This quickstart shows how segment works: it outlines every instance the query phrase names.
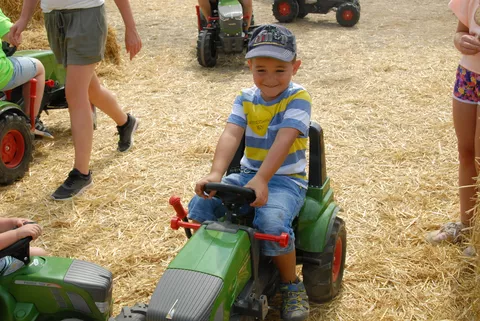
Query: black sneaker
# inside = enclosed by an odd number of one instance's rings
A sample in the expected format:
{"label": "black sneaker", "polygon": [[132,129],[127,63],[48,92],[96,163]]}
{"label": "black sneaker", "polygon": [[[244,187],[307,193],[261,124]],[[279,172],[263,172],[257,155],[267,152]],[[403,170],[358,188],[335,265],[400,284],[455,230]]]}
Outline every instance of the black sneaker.
{"label": "black sneaker", "polygon": [[34,134],[40,136],[47,137],[52,139],[54,138],[50,131],[47,128],[39,118],[37,117],[35,120],[35,129]]}
{"label": "black sneaker", "polygon": [[139,123],[137,119],[133,116],[127,113],[127,123],[121,126],[117,126],[118,133],[120,137],[119,136],[118,148],[117,150],[121,152],[125,152],[129,150],[133,145],[133,135],[137,128]]}
{"label": "black sneaker", "polygon": [[83,174],[74,168],[69,174],[67,178],[63,184],[57,188],[57,190],[50,196],[55,200],[70,200],[75,196],[80,194],[89,187],[94,184],[93,183],[91,172],[87,175]]}

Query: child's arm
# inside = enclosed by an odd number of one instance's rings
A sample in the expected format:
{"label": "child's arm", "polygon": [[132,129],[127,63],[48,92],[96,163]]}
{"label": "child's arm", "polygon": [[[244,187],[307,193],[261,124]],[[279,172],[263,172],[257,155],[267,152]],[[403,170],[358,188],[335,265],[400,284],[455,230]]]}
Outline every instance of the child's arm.
{"label": "child's arm", "polygon": [[462,54],[467,55],[474,55],[480,52],[480,42],[478,38],[479,35],[473,35],[469,33],[469,28],[459,21],[458,23],[456,32],[454,38],[454,45]]}
{"label": "child's arm", "polygon": [[41,232],[41,227],[37,224],[27,224],[20,227],[16,229],[12,229],[2,233],[0,233],[0,249],[3,249],[11,245],[17,241],[26,237],[31,236],[34,240],[40,236]]}
{"label": "child's arm", "polygon": [[20,17],[18,21],[11,27],[10,32],[10,36],[9,38],[12,45],[16,46],[20,45],[21,41],[21,34],[25,29],[28,23],[32,17],[39,0],[24,0]]}
{"label": "child's arm", "polygon": [[[203,193],[205,184],[211,182],[220,182],[223,175],[228,168],[242,140],[244,133],[244,128],[232,123],[228,123],[220,137],[216,147],[211,169],[210,173],[198,181],[195,187],[195,192],[199,197],[208,198]],[[208,197],[213,197],[214,193],[213,191]]]}
{"label": "child's arm", "polygon": [[125,44],[127,53],[130,53],[130,59],[132,60],[137,53],[141,50],[142,46],[141,39],[137,31],[136,26],[131,8],[128,0],[115,0],[115,3],[117,6],[124,22],[125,28]]}
{"label": "child's arm", "polygon": [[265,205],[268,200],[268,182],[278,170],[285,160],[291,147],[300,133],[296,128],[281,128],[278,132],[274,142],[267,154],[259,170],[251,181],[244,186],[254,190],[256,195],[256,200],[250,204],[251,206],[258,207]]}

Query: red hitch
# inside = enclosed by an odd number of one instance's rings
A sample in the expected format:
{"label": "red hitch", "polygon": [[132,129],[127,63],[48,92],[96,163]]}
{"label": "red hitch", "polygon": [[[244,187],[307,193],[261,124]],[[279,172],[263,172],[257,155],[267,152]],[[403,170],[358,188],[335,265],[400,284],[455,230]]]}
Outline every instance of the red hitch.
{"label": "red hitch", "polygon": [[197,4],[196,7],[197,21],[198,27],[198,31],[204,30],[203,29],[203,28],[201,24],[200,12],[200,8]]}
{"label": "red hitch", "polygon": [[269,234],[265,234],[256,232],[254,235],[255,238],[260,240],[264,240],[278,242],[281,247],[286,247],[288,244],[289,239],[289,235],[286,233],[285,232],[281,233],[282,234],[278,236]]}
{"label": "red hitch", "polygon": [[37,80],[34,78],[30,80],[30,119],[31,131],[34,131],[35,129],[35,119],[36,117],[34,108],[36,96],[36,88]]}

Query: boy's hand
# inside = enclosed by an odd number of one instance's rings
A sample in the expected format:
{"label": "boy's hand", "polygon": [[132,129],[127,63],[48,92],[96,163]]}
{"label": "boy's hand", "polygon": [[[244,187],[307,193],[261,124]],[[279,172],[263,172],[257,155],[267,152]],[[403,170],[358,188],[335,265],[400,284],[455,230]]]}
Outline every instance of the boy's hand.
{"label": "boy's hand", "polygon": [[244,187],[253,189],[255,191],[256,197],[255,201],[254,202],[250,204],[250,206],[255,207],[260,207],[266,204],[268,200],[268,182],[266,181],[262,178],[257,175],[247,183]]}
{"label": "boy's hand", "polygon": [[12,218],[13,228],[19,228],[23,226],[26,222],[33,222],[33,221],[22,218]]}
{"label": "boy's hand", "polygon": [[41,227],[37,224],[28,224],[22,226],[15,230],[17,234],[17,239],[19,240],[29,236],[31,236],[33,240],[34,240],[40,236],[42,231]]}
{"label": "boy's hand", "polygon": [[480,42],[479,38],[475,35],[469,34],[464,34],[459,37],[458,41],[458,45],[457,47],[459,51],[463,54],[468,55],[474,55],[480,52]]}
{"label": "boy's hand", "polygon": [[222,177],[223,176],[215,173],[211,173],[200,179],[196,184],[195,189],[195,193],[199,196],[205,199],[210,199],[215,195],[216,191],[211,191],[208,196],[204,193],[205,189],[205,184],[212,182],[215,183],[221,182]]}

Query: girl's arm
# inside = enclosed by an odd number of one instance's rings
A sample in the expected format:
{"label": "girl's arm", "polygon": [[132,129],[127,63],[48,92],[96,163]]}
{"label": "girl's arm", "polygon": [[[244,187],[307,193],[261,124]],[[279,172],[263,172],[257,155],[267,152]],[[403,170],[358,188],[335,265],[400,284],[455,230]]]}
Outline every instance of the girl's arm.
{"label": "girl's arm", "polygon": [[20,45],[21,41],[21,35],[33,15],[39,0],[24,0],[23,2],[22,11],[19,20],[12,26],[10,30],[10,34],[9,38],[12,45],[16,46]]}
{"label": "girl's arm", "polygon": [[127,53],[130,53],[130,60],[132,60],[137,53],[141,50],[142,46],[141,39],[137,31],[136,26],[130,4],[128,0],[115,0],[115,3],[118,8],[124,22],[125,26],[125,44]]}
{"label": "girl's arm", "polygon": [[479,35],[473,35],[469,33],[469,28],[459,21],[458,23],[456,32],[454,38],[454,45],[462,54],[467,55],[474,55],[480,52],[480,40],[478,39]]}

